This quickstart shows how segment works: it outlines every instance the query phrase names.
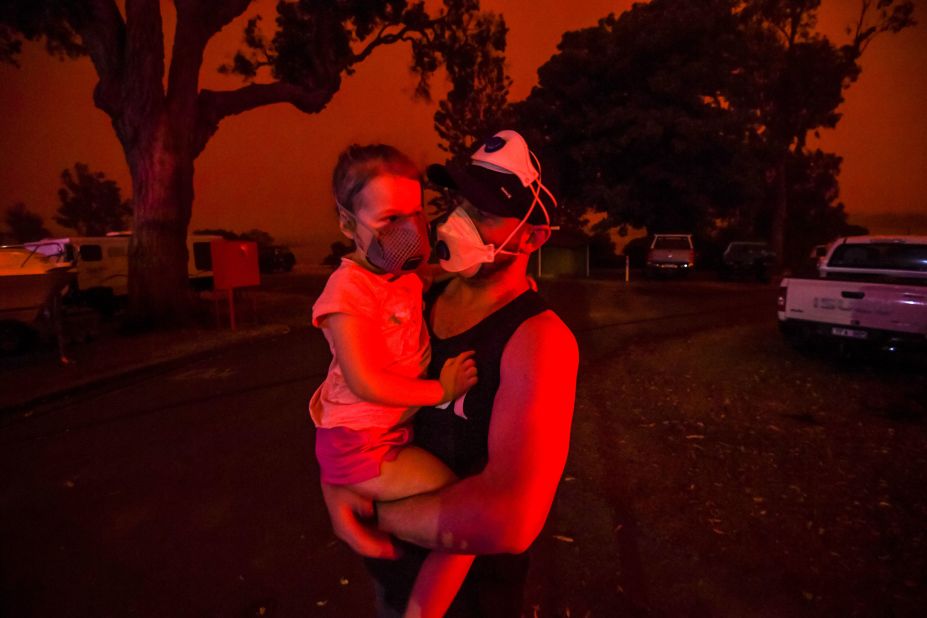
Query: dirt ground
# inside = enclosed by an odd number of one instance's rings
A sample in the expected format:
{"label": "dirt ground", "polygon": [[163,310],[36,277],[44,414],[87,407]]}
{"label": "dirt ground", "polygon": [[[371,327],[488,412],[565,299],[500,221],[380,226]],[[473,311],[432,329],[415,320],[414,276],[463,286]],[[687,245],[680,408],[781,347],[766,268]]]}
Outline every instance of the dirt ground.
{"label": "dirt ground", "polygon": [[893,363],[880,358],[848,360],[821,353],[802,354],[784,345],[772,320],[758,325],[735,326],[683,338],[632,346],[607,361],[583,364],[581,373],[570,459],[555,507],[537,548],[527,599],[528,616],[588,616],[641,615],[692,616],[921,616],[927,607],[927,481],[927,375],[922,364]]}

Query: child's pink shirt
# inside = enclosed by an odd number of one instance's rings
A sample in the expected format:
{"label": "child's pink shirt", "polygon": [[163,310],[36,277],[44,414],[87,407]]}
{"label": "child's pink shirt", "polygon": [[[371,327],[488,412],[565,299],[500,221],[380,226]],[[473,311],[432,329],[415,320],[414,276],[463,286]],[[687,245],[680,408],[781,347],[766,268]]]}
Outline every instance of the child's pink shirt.
{"label": "child's pink shirt", "polygon": [[[323,291],[312,307],[312,324],[319,328],[321,319],[330,314],[341,313],[368,319],[379,328],[388,356],[385,367],[389,372],[411,378],[418,378],[424,375],[430,360],[429,336],[423,319],[423,288],[420,278],[414,274],[398,276],[373,273],[347,258],[342,258],[341,265],[330,276]],[[321,329],[328,342],[333,357],[326,379],[312,396],[309,406],[310,416],[317,427],[346,427],[352,429],[395,427],[413,414],[416,408],[386,406],[365,401],[356,396],[347,385],[336,354],[330,330],[322,324]]]}

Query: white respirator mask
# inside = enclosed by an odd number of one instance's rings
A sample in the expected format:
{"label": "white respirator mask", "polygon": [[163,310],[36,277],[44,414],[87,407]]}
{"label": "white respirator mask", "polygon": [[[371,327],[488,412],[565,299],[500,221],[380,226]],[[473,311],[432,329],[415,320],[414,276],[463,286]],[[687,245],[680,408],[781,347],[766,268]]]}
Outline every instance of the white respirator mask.
{"label": "white respirator mask", "polygon": [[[462,207],[458,207],[436,228],[437,240],[435,249],[440,265],[445,271],[457,273],[466,278],[473,277],[484,263],[493,263],[497,254],[518,254],[504,249],[505,242],[498,250],[491,244],[485,244],[474,222]],[[520,224],[507,239],[506,243],[521,226]]]}
{"label": "white respirator mask", "polygon": [[[503,249],[527,222],[537,206],[541,208],[546,224],[550,226],[550,216],[541,198],[542,191],[548,196],[553,206],[558,203],[549,190],[541,183],[540,164],[521,136],[516,131],[501,131],[487,140],[472,156],[469,164],[500,174],[517,177],[518,183],[530,192],[532,202],[519,223],[498,247],[484,243],[476,225],[464,209],[459,207],[450,213],[445,220],[436,226],[437,241],[434,251],[442,268],[447,271],[457,273],[466,278],[473,277],[484,263],[492,263],[499,254],[516,255],[520,252]],[[504,186],[495,187],[507,198],[512,199],[512,191],[507,191]],[[479,208],[479,204],[474,202],[474,207]]]}

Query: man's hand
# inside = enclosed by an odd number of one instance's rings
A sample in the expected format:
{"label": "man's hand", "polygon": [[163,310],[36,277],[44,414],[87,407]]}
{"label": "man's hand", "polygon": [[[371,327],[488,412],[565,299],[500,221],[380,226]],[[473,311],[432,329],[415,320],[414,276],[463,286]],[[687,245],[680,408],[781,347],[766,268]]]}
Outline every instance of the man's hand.
{"label": "man's hand", "polygon": [[350,546],[353,551],[365,557],[387,559],[396,559],[400,555],[392,542],[391,537],[363,520],[369,520],[374,516],[373,502],[343,487],[331,485],[321,482],[324,500],[329,513],[335,535]]}

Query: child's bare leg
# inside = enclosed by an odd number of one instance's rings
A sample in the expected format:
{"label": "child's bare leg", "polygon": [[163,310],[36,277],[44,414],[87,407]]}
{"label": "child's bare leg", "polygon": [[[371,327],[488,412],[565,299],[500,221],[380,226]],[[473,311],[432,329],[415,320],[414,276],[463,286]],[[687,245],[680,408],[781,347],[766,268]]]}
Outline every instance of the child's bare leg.
{"label": "child's bare leg", "polygon": [[394,461],[383,461],[379,477],[348,486],[355,492],[378,501],[386,502],[436,490],[456,480],[455,475],[437,458],[423,449],[411,446],[403,448]]}
{"label": "child's bare leg", "polygon": [[[380,476],[351,486],[352,490],[378,501],[390,501],[436,490],[455,481],[456,477],[441,461],[426,451],[416,447],[405,447],[396,459],[382,464]],[[416,579],[404,616],[418,618],[442,617],[450,606],[472,563],[474,556],[434,551],[426,558]]]}
{"label": "child's bare leg", "polygon": [[403,618],[439,618],[445,615],[464,580],[474,559],[473,555],[454,554],[432,551],[425,560],[417,576]]}

